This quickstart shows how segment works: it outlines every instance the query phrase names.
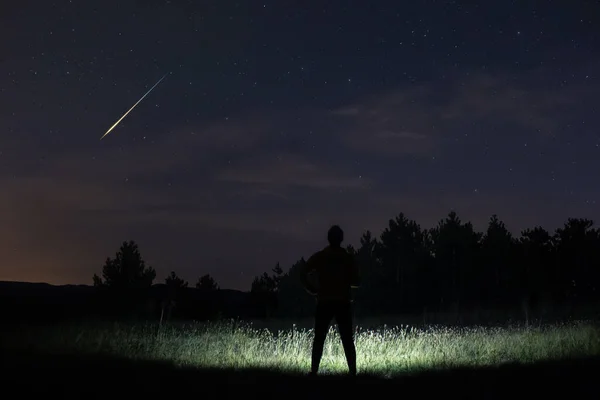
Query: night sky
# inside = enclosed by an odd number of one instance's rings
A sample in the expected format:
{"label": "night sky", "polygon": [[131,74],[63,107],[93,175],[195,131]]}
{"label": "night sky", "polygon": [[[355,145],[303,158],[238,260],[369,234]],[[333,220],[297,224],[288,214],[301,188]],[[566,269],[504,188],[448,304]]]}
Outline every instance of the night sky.
{"label": "night sky", "polygon": [[[173,270],[193,285],[200,275],[210,273],[222,287],[248,290],[253,276],[271,269],[278,260],[286,270],[298,258],[307,257],[325,245],[328,226],[337,222],[345,231],[347,243],[356,245],[366,228],[379,235],[389,219],[402,212],[428,229],[453,210],[481,231],[494,213],[515,233],[538,224],[553,231],[570,217],[600,218],[600,118],[598,113],[600,6],[597,1],[432,1],[125,1],[23,1],[0,5],[0,280],[92,284],[92,273],[100,273],[106,257],[113,256],[124,240],[136,240],[147,263],[156,268],[158,284]],[[104,139],[99,138],[166,73],[165,79]]]}

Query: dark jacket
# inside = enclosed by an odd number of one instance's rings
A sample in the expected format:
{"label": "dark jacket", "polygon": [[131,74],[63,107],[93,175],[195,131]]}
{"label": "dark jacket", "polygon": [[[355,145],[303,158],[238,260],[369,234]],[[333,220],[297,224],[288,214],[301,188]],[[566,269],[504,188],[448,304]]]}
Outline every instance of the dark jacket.
{"label": "dark jacket", "polygon": [[[302,284],[311,293],[316,295],[319,302],[326,301],[351,301],[351,288],[355,288],[359,286],[360,282],[358,268],[352,255],[347,252],[344,248],[329,246],[310,257],[304,266],[301,275]],[[317,283],[316,287],[309,282],[308,277],[313,272],[317,278]]]}

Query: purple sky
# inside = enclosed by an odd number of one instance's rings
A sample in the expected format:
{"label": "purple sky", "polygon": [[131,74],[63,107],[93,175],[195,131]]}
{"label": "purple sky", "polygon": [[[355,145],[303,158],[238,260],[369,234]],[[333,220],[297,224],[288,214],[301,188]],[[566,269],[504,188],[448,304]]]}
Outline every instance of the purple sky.
{"label": "purple sky", "polygon": [[[353,9],[339,2],[267,1],[262,2],[122,1],[101,2],[67,1],[24,1],[1,7],[0,114],[0,280],[91,284],[93,273],[100,272],[106,256],[113,256],[123,240],[136,240],[146,261],[157,269],[157,283],[173,270],[193,285],[201,274],[210,273],[224,287],[248,290],[253,276],[271,269],[279,260],[284,269],[325,245],[327,227],[336,222],[345,229],[347,242],[356,245],[363,230],[370,229],[378,236],[389,220],[402,212],[425,227],[432,227],[452,209],[482,231],[495,212],[514,233],[537,224],[553,230],[570,217],[599,218],[600,124],[597,110],[600,14],[598,2],[567,2],[535,8],[533,1],[490,1],[480,6],[428,0],[412,6],[399,1],[358,2]],[[169,74],[108,136],[100,138],[165,72]]]}

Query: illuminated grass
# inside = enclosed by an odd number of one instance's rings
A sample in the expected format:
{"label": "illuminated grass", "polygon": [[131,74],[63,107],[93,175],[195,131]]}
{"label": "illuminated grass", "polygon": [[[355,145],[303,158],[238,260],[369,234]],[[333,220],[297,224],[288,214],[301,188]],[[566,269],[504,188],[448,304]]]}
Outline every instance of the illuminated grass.
{"label": "illuminated grass", "polygon": [[[30,348],[34,347],[53,352],[102,353],[137,359],[170,361],[183,366],[237,368],[269,368],[290,372],[304,372],[309,369],[312,340],[312,330],[294,328],[274,333],[266,329],[255,329],[251,325],[232,322],[196,324],[179,327],[164,327],[159,331],[153,325],[88,327],[69,326],[46,328],[41,332],[20,332],[20,343]],[[600,356],[600,337],[598,328],[584,322],[576,322],[568,324],[533,328],[455,328],[433,327],[422,329],[403,326],[373,330],[356,329],[357,360],[359,372],[386,376],[428,369],[496,365],[509,362],[525,363],[578,356]],[[321,368],[322,373],[342,373],[347,371],[343,350],[336,330],[331,328],[325,347]]]}

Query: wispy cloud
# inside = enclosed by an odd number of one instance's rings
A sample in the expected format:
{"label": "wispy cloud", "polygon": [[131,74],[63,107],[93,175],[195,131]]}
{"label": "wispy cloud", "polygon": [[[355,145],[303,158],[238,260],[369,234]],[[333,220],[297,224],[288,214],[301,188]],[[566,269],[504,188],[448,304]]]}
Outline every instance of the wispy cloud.
{"label": "wispy cloud", "polygon": [[327,190],[364,188],[368,181],[360,176],[351,176],[347,173],[338,172],[325,165],[320,165],[290,153],[259,160],[253,158],[232,168],[228,168],[216,174],[217,180],[250,184],[255,184],[278,187],[294,186]]}
{"label": "wispy cloud", "polygon": [[440,151],[440,146],[459,130],[470,133],[477,124],[484,124],[492,118],[529,135],[548,136],[561,128],[569,114],[590,94],[590,89],[581,84],[562,87],[543,85],[538,79],[535,71],[515,79],[507,75],[496,75],[485,73],[476,73],[452,80],[450,84],[431,83],[427,82],[411,87],[388,91],[374,95],[369,98],[333,110],[330,115],[341,128],[340,139],[346,145],[355,150],[363,151],[392,156],[412,155],[431,156]]}
{"label": "wispy cloud", "polygon": [[[508,76],[498,76],[482,73],[476,73],[455,86],[453,90],[454,95],[438,109],[443,120],[456,121],[463,121],[468,118],[475,123],[490,117],[498,118],[514,124],[519,127],[527,129],[532,134],[541,133],[545,135],[553,133],[560,127],[561,121],[560,115],[567,112],[582,99],[576,93],[583,94],[581,85],[562,87],[548,86],[541,83],[534,85],[536,76],[525,75],[516,81]],[[524,87],[527,80],[528,88]]]}

